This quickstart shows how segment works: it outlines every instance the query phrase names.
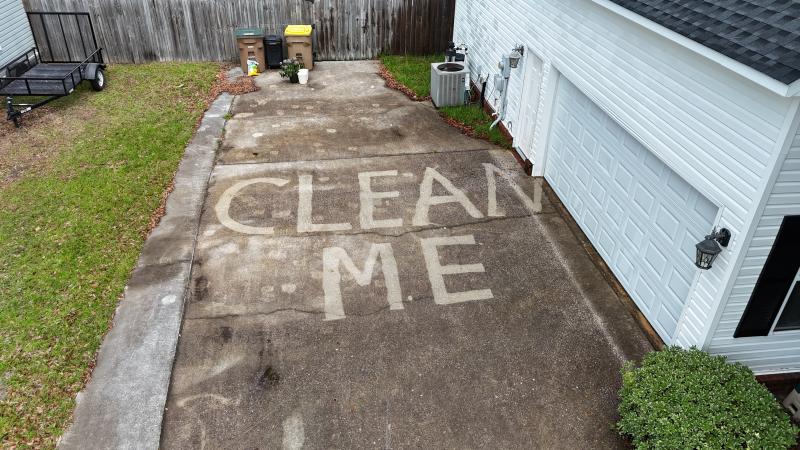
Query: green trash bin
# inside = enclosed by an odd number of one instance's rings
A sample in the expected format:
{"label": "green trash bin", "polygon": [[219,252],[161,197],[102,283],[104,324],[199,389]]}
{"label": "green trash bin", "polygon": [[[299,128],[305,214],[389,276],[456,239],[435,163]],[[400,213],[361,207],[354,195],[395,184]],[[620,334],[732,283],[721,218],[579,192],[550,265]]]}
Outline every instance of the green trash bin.
{"label": "green trash bin", "polygon": [[235,30],[235,35],[239,52],[240,64],[244,73],[248,74],[248,60],[253,59],[258,63],[259,71],[263,71],[267,68],[265,59],[264,42],[264,30],[257,28],[239,28]]}

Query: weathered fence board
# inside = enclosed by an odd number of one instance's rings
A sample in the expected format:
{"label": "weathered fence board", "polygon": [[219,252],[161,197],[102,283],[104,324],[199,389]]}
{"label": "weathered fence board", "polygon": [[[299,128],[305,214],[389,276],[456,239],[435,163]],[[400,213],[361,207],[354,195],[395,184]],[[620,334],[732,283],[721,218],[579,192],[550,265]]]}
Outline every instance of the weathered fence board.
{"label": "weathered fence board", "polygon": [[455,0],[317,0],[313,2],[301,0],[24,0],[27,11],[67,11],[90,12],[99,43],[110,62],[180,61],[203,60],[234,60],[238,57],[232,30],[239,27],[262,27],[270,34],[281,34],[286,24],[311,23],[316,25],[313,44],[319,60],[345,60],[374,58],[381,53],[399,53],[428,54],[442,51],[452,36]]}

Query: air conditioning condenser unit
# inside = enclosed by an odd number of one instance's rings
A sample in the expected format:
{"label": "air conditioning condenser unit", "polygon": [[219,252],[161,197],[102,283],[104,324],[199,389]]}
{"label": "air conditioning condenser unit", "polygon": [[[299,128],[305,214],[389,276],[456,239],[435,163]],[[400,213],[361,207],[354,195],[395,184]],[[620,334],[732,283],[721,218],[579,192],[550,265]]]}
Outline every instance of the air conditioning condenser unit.
{"label": "air conditioning condenser unit", "polygon": [[431,63],[431,97],[433,102],[436,107],[463,105],[465,102],[465,89],[467,77],[469,77],[469,70],[464,64],[453,62],[439,63]]}

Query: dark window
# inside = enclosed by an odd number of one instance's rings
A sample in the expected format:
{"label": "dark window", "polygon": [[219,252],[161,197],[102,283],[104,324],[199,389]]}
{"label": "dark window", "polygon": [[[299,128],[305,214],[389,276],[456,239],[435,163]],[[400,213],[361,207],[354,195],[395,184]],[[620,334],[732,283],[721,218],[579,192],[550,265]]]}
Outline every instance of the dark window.
{"label": "dark window", "polygon": [[[768,335],[790,291],[793,287],[800,265],[800,216],[786,216],[783,221],[775,241],[735,333],[733,337],[761,336]],[[787,303],[786,320],[790,322],[789,315],[796,312],[798,302],[794,301],[791,309]],[[782,314],[781,322],[784,323]]]}
{"label": "dark window", "polygon": [[780,331],[800,329],[800,281],[795,281],[794,287],[787,299],[785,306],[775,327],[775,331]]}

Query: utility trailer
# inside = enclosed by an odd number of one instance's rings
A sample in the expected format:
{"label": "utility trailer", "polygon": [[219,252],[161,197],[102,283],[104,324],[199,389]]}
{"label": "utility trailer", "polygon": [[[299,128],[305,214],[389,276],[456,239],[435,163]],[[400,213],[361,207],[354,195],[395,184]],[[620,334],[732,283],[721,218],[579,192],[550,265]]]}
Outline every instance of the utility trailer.
{"label": "utility trailer", "polygon": [[[13,121],[16,127],[20,127],[20,120],[23,115],[58,98],[70,95],[82,81],[89,81],[96,92],[105,88],[106,81],[104,72],[105,66],[102,50],[97,44],[95,33],[89,14],[76,12],[28,12],[27,16],[34,38],[35,46],[0,69],[0,96],[6,96],[7,119]],[[24,99],[24,103],[18,102],[18,98]]]}

